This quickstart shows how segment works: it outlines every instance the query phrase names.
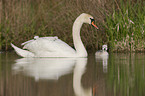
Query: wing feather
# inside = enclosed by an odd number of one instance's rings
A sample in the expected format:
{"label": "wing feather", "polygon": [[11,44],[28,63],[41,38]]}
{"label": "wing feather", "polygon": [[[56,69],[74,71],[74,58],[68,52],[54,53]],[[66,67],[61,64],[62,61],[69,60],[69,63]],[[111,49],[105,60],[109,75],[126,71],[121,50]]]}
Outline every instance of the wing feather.
{"label": "wing feather", "polygon": [[46,52],[44,51],[51,52],[64,52],[62,53],[67,52],[74,54],[75,52],[76,51],[72,48],[66,43],[59,39],[57,38],[59,37],[42,37],[38,38],[27,41],[21,44],[24,45],[23,49],[26,49],[32,52],[36,53],[40,51]]}

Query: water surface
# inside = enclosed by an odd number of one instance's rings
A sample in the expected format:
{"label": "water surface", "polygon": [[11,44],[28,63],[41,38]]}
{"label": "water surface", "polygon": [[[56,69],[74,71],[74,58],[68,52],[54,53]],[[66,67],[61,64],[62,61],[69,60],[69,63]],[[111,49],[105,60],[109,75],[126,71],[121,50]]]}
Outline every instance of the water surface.
{"label": "water surface", "polygon": [[88,58],[22,58],[18,56],[13,52],[9,52],[5,53],[1,53],[0,56],[0,96],[145,96],[145,54],[143,53],[130,54],[116,53],[109,54],[109,57],[95,57],[94,54],[90,54]]}

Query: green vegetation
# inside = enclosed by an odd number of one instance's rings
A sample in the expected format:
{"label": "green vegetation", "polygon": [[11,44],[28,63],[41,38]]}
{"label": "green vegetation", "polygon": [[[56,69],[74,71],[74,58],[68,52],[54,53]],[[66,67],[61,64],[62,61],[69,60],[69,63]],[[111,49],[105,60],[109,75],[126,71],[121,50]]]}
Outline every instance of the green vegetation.
{"label": "green vegetation", "polygon": [[133,2],[133,0],[129,0],[125,2],[123,1],[125,0],[120,0],[120,2],[118,2],[115,0],[113,4],[113,12],[109,14],[106,18],[106,30],[107,28],[108,41],[109,41],[111,45],[112,51],[144,51],[145,47],[145,42],[144,44],[145,38],[144,38],[145,36],[144,30],[145,26],[145,2],[142,2],[142,0],[138,0]]}
{"label": "green vegetation", "polygon": [[112,51],[145,51],[145,35],[144,31],[145,25],[145,1],[141,0],[114,0],[110,1],[106,0],[89,0],[85,1],[81,0],[54,0],[56,1],[50,0],[1,0],[0,3],[0,50],[9,50],[13,48],[10,45],[11,41],[18,46],[25,41],[31,39],[36,35],[43,36],[53,36],[57,35],[61,39],[68,43],[69,45],[73,46],[72,40],[72,36],[71,32],[72,25],[76,17],[83,12],[91,14],[96,19],[96,23],[99,27],[99,30],[87,25],[83,26],[81,35],[84,43],[88,49],[100,49],[102,45],[107,43]]}

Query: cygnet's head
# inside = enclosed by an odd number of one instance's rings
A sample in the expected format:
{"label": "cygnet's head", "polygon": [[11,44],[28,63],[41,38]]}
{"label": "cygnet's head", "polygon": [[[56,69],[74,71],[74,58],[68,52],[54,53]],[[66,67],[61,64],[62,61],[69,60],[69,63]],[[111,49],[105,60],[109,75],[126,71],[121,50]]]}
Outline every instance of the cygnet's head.
{"label": "cygnet's head", "polygon": [[103,51],[107,51],[107,45],[103,45],[102,48]]}
{"label": "cygnet's head", "polygon": [[99,29],[94,23],[95,21],[93,17],[93,16],[90,15],[86,13],[82,13],[79,17],[79,19],[81,19],[83,23],[87,23],[90,24],[98,29]]}

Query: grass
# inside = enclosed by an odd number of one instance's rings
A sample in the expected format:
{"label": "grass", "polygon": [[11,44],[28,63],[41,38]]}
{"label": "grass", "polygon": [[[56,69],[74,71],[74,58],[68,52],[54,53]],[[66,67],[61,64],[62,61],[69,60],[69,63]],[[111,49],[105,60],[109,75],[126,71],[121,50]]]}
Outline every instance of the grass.
{"label": "grass", "polygon": [[[1,0],[0,3],[1,7],[0,8],[0,36],[1,43],[0,44],[0,50],[11,50],[12,48],[10,45],[11,41],[18,46],[25,41],[31,39],[36,35],[43,36],[57,36],[64,41],[73,47],[72,36],[72,25],[77,16],[83,12],[91,14],[96,19],[96,23],[99,27],[99,31],[88,25],[83,25],[81,36],[84,43],[87,49],[97,49],[95,50],[101,49],[102,45],[107,43],[112,51],[121,51],[117,49],[119,49],[123,51],[127,49],[120,49],[126,46],[123,46],[120,47],[116,45],[121,42],[122,46],[125,39],[129,36],[128,43],[130,47],[132,38],[133,38],[133,43],[135,50],[142,50],[145,48],[145,44],[141,47],[144,40],[145,35],[144,31],[145,17],[145,12],[144,1],[139,0],[135,1],[135,0],[128,1],[118,0],[119,1],[113,0],[111,1],[107,0],[99,1],[93,0],[89,1],[78,0],[80,1],[68,0],[70,1],[64,0],[54,0],[56,1],[50,0],[13,0],[9,1]],[[133,50],[128,50],[131,51]]]}
{"label": "grass", "polygon": [[[145,41],[144,37],[145,37],[144,29],[145,27],[145,2],[143,2],[140,0],[133,2],[129,0],[127,2],[123,2],[123,0],[120,0],[120,2],[118,2],[115,0],[113,4],[113,14],[109,14],[106,19],[106,27],[108,38],[108,42],[109,40],[112,49],[114,49],[111,51],[131,51],[129,52],[136,51],[144,51],[145,47],[144,41]],[[116,7],[114,6],[117,6],[118,9],[117,10],[115,9]]]}

